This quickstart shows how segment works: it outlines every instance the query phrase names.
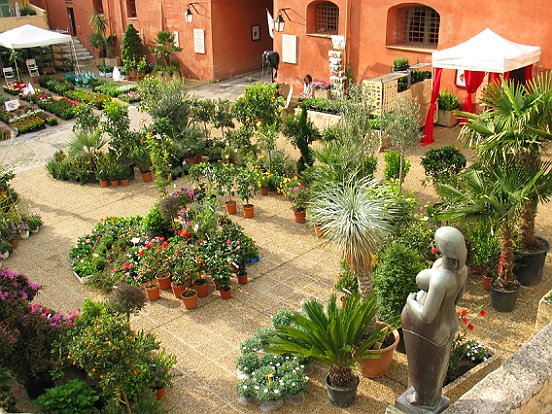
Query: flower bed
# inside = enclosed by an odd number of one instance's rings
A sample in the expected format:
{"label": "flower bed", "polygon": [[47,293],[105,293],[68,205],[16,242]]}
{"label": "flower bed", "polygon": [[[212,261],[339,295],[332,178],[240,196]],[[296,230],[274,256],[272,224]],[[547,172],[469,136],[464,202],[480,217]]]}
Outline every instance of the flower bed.
{"label": "flower bed", "polygon": [[[186,194],[173,206],[185,227],[174,233],[175,224],[162,218],[159,212],[160,207],[156,207],[145,217],[109,218],[96,225],[92,232],[80,238],[70,253],[74,273],[80,278],[85,278],[98,289],[109,290],[114,285],[124,282],[138,286],[153,279],[157,275],[171,276],[190,281],[210,275],[222,285],[227,285],[232,274],[231,265],[244,266],[248,259],[258,256],[253,239],[245,234],[241,227],[214,213],[208,220],[215,219],[208,236],[201,233],[201,229],[205,226],[201,203],[195,203],[186,208],[184,204],[191,198]],[[166,208],[161,201],[161,210]]]}
{"label": "flower bed", "polygon": [[19,95],[19,93],[28,85],[24,82],[16,82],[9,85],[4,85],[3,88],[6,93],[13,95]]}
{"label": "flower bed", "polygon": [[77,102],[73,100],[68,99],[64,97],[58,100],[53,99],[51,96],[45,97],[47,98],[37,100],[37,104],[40,108],[53,114],[65,120],[72,119],[75,115],[74,111],[77,104]]}
{"label": "flower bed", "polygon": [[105,103],[111,101],[111,99],[108,95],[104,94],[97,94],[79,89],[77,90],[72,90],[65,92],[64,96],[72,100],[78,101],[92,106],[98,109],[103,109]]}
{"label": "flower bed", "polygon": [[138,102],[142,100],[142,96],[139,92],[135,91],[130,91],[119,95],[119,99],[120,99],[128,103],[133,103]]}
{"label": "flower bed", "polygon": [[127,92],[134,91],[139,88],[135,85],[122,85],[112,82],[101,82],[93,88],[94,92],[104,93],[112,97],[116,97]]}
{"label": "flower bed", "polygon": [[26,114],[14,117],[10,121],[10,125],[18,130],[19,134],[23,134],[36,131],[45,128],[45,121],[41,115],[43,115],[37,111],[33,111]]}
{"label": "flower bed", "polygon": [[59,95],[64,95],[66,91],[74,90],[75,86],[71,83],[61,80],[46,76],[42,76],[44,77],[39,78],[39,85],[44,88],[46,88],[55,93]]}

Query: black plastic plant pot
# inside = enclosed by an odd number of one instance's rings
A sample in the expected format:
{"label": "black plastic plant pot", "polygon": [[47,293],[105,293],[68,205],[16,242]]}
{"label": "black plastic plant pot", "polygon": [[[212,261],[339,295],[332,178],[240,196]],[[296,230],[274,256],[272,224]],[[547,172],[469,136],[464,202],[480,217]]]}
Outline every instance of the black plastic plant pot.
{"label": "black plastic plant pot", "polygon": [[357,397],[357,390],[359,383],[359,377],[355,375],[354,377],[355,379],[353,383],[348,387],[335,387],[329,384],[329,373],[326,377],[327,392],[330,402],[334,405],[341,408],[347,407],[353,404]]}
{"label": "black plastic plant pot", "polygon": [[539,244],[542,248],[541,250],[532,252],[521,252],[520,256],[515,259],[514,272],[519,283],[524,286],[528,286],[535,285],[541,282],[543,276],[543,272],[546,256],[549,249],[549,243],[544,239],[537,237]]}
{"label": "black plastic plant pot", "polygon": [[491,304],[494,309],[499,312],[511,312],[515,307],[516,303],[519,293],[519,286],[511,290],[507,290],[501,287],[497,286],[497,282],[493,281],[491,284]]}

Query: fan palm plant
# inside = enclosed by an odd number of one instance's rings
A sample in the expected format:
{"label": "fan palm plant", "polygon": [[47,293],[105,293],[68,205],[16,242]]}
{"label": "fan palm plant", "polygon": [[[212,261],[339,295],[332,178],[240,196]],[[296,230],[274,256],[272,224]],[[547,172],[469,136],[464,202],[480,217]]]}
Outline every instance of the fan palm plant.
{"label": "fan palm plant", "polygon": [[[513,164],[523,164],[535,174],[539,171],[541,154],[548,143],[552,142],[552,72],[547,72],[528,82],[527,86],[504,81],[499,84],[490,84],[485,90],[482,98],[483,104],[488,110],[479,115],[462,112],[457,113],[467,121],[460,134],[470,146],[478,151],[480,162],[484,164],[497,164],[507,167]],[[526,250],[536,247],[535,222],[539,194],[533,192],[524,203],[520,218],[521,243]]]}
{"label": "fan palm plant", "polygon": [[366,336],[367,328],[375,316],[378,308],[376,300],[373,295],[362,301],[359,294],[354,294],[347,298],[346,306],[340,307],[336,305],[336,296],[332,295],[325,308],[317,299],[312,299],[304,303],[301,312],[293,312],[289,317],[293,324],[287,326],[277,326],[276,335],[271,341],[268,352],[297,355],[306,358],[313,358],[331,367],[327,377],[327,382],[330,386],[347,388],[358,385],[358,378],[353,372],[356,358],[366,358],[369,350],[384,339],[390,331],[388,327],[380,326],[368,336]]}
{"label": "fan palm plant", "polygon": [[373,290],[373,286],[370,274],[373,256],[383,244],[391,228],[390,222],[395,215],[396,211],[391,202],[385,199],[373,197],[369,191],[377,185],[377,180],[366,179],[352,180],[340,185],[332,185],[324,189],[320,189],[311,202],[310,217],[324,233],[326,240],[333,242],[338,246],[343,256],[358,279],[361,295],[364,300],[369,298]]}
{"label": "fan palm plant", "polygon": [[161,60],[164,66],[169,66],[171,57],[175,54],[182,51],[182,48],[178,47],[175,43],[175,36],[167,31],[159,31],[156,38],[152,43],[152,47],[151,49],[157,58]]}
{"label": "fan palm plant", "polygon": [[106,143],[102,136],[102,132],[99,128],[89,133],[85,131],[79,131],[75,133],[73,139],[68,143],[68,150],[69,156],[73,158],[82,158],[90,164],[92,170],[95,169],[98,152]]}
{"label": "fan palm plant", "polygon": [[536,174],[526,168],[517,167],[503,168],[499,166],[488,167],[482,170],[471,169],[465,173],[459,189],[449,185],[438,185],[437,192],[452,203],[442,215],[445,219],[462,222],[482,222],[497,226],[500,232],[501,250],[501,257],[498,272],[497,287],[507,290],[515,290],[518,285],[515,280],[513,271],[514,263],[514,247],[513,242],[515,233],[516,221],[520,215],[524,204],[536,193],[549,193],[552,186],[550,163],[542,165]]}

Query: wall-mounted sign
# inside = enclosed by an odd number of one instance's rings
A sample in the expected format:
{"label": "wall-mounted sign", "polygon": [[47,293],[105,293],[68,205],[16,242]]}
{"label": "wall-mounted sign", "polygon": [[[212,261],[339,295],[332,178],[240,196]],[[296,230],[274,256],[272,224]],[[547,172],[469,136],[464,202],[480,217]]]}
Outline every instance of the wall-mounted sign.
{"label": "wall-mounted sign", "polygon": [[205,46],[205,30],[201,29],[193,29],[194,48],[194,52],[200,54],[204,54],[206,53]]}
{"label": "wall-mounted sign", "polygon": [[253,41],[257,41],[260,40],[261,36],[260,25],[252,25],[251,30],[251,37]]}
{"label": "wall-mounted sign", "polygon": [[286,63],[297,64],[297,37],[293,35],[283,34],[282,37],[282,62]]}
{"label": "wall-mounted sign", "polygon": [[180,47],[179,36],[179,32],[177,31],[173,31],[174,40],[174,44],[176,47]]}
{"label": "wall-mounted sign", "polygon": [[15,100],[10,100],[5,102],[5,110],[9,112],[17,110],[19,107],[19,100],[17,99],[13,99]]}

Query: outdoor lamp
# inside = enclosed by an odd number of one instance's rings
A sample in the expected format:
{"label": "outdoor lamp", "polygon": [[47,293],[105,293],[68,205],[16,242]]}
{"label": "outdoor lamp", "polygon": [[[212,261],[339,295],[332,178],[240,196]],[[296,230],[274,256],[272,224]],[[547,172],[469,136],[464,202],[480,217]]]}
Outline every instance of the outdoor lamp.
{"label": "outdoor lamp", "polygon": [[291,19],[287,13],[287,11],[291,8],[283,8],[279,9],[278,15],[274,22],[274,30],[278,32],[283,32],[285,27],[285,21],[283,17],[282,13],[285,14],[287,19],[291,21]]}
{"label": "outdoor lamp", "polygon": [[193,3],[188,3],[187,10],[186,8],[185,15],[185,22],[189,24],[193,22],[193,14],[191,9],[193,8],[196,13],[198,13],[197,10],[194,5],[199,3],[195,2],[191,2]]}
{"label": "outdoor lamp", "polygon": [[192,23],[193,19],[193,14],[190,8],[191,7],[187,7],[186,11],[185,12],[185,22],[188,23]]}
{"label": "outdoor lamp", "polygon": [[274,29],[278,32],[283,32],[285,25],[285,21],[281,13],[280,12],[274,22]]}

